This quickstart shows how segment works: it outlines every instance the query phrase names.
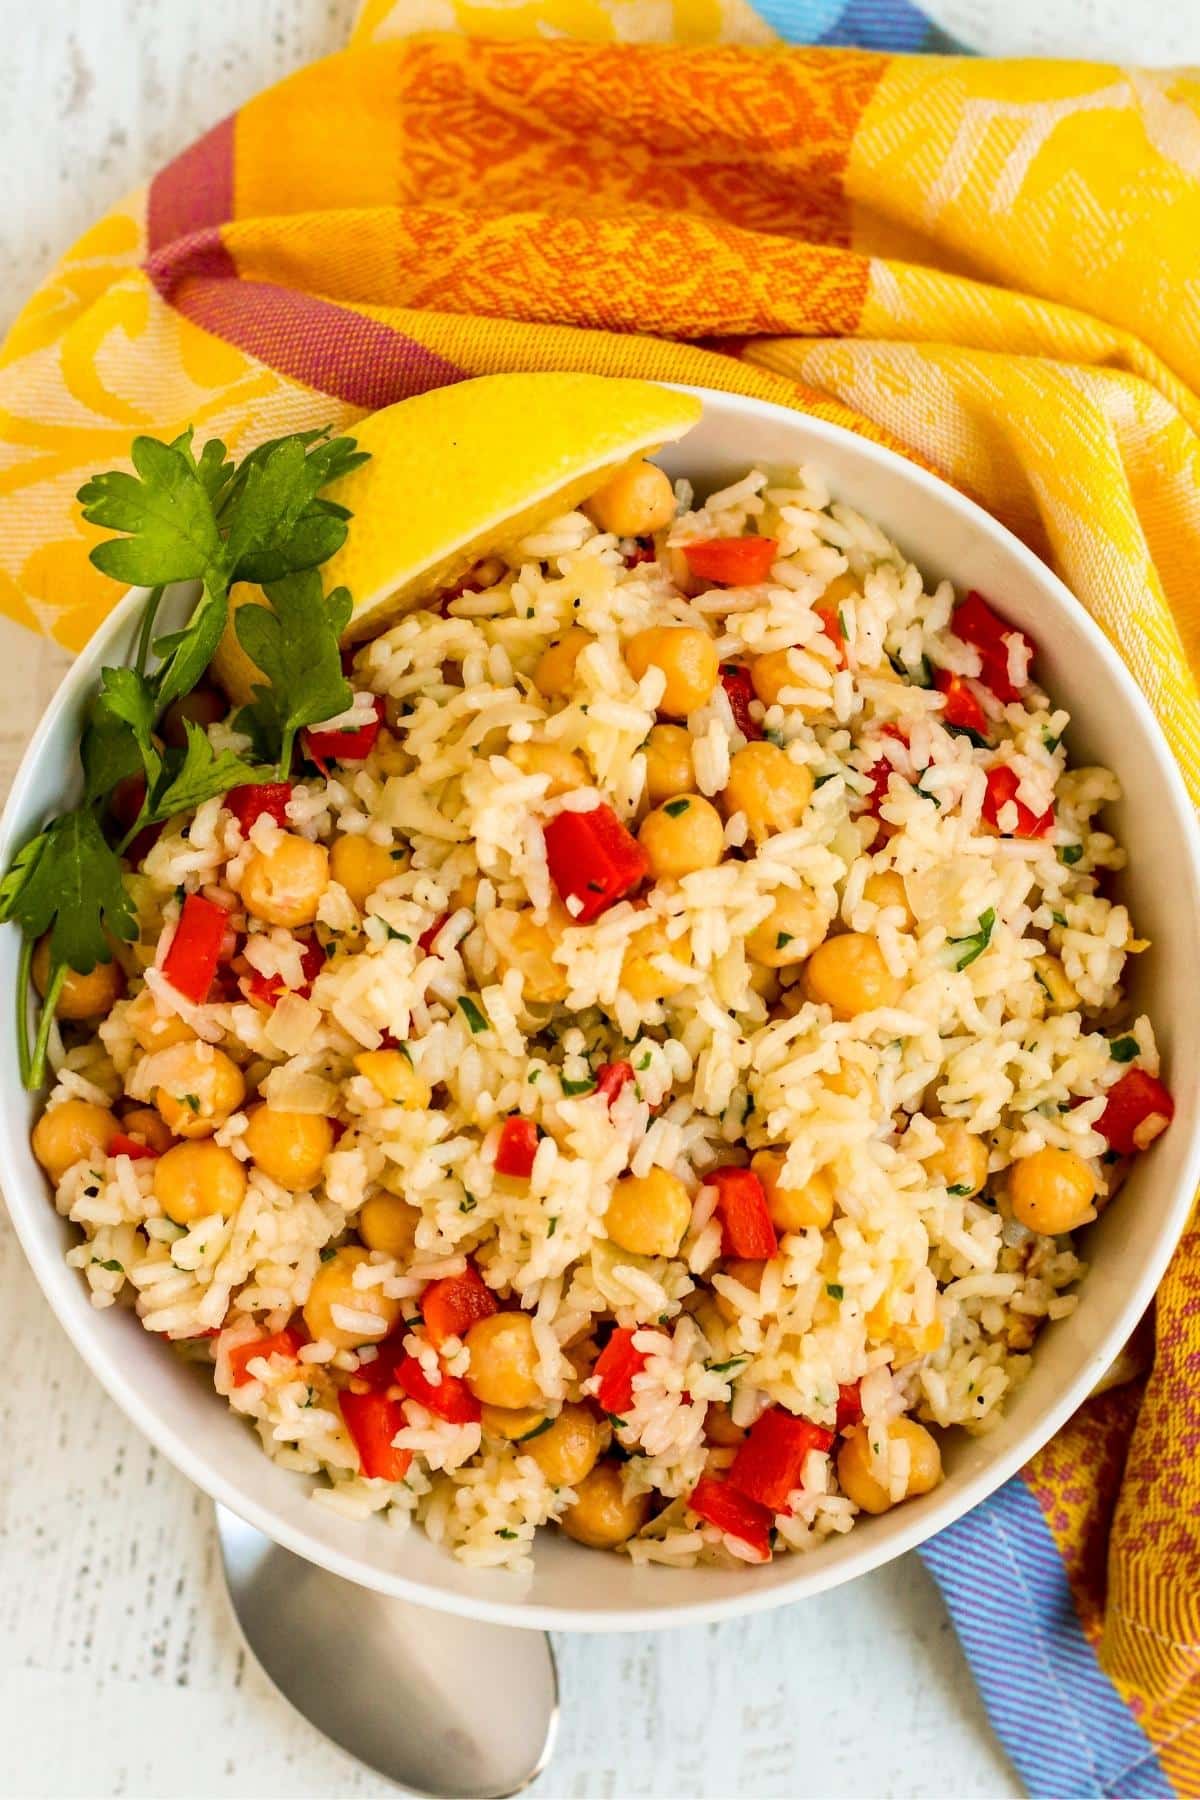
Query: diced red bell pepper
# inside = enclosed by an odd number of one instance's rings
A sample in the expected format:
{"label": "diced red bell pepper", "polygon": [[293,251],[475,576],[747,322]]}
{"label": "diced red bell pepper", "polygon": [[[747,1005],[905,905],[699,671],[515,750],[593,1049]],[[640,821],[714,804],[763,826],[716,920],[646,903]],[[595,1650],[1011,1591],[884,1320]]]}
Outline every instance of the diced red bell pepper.
{"label": "diced red bell pepper", "polygon": [[377,1392],[357,1394],[343,1389],[338,1398],[344,1422],[358,1452],[362,1474],[367,1477],[397,1482],[404,1478],[412,1462],[412,1451],[394,1447],[392,1440],[406,1424],[402,1405]]}
{"label": "diced red bell pepper", "polygon": [[185,998],[196,1003],[204,1003],[216,972],[223,940],[229,924],[228,914],[223,907],[201,895],[189,894],[185,898],[176,930],[162,967],[164,978]]}
{"label": "diced red bell pepper", "polygon": [[454,1424],[477,1423],[481,1417],[481,1406],[463,1379],[451,1375],[443,1371],[441,1381],[436,1384],[428,1380],[417,1358],[408,1355],[395,1367],[395,1381],[408,1397],[418,1402],[441,1419]]}
{"label": "diced red bell pepper", "polygon": [[1097,1129],[1117,1154],[1130,1155],[1147,1148],[1167,1128],[1174,1116],[1175,1104],[1170,1092],[1160,1080],[1141,1069],[1131,1069],[1118,1080],[1108,1092],[1106,1106],[1097,1123]]}
{"label": "diced red bell pepper", "polygon": [[840,1384],[836,1415],[836,1429],[839,1433],[847,1431],[861,1420],[863,1413],[859,1381],[847,1384]]}
{"label": "diced red bell pepper", "polygon": [[289,989],[278,975],[267,976],[256,970],[244,979],[244,992],[251,1001],[266,1008],[273,1008],[286,993],[295,993],[304,998],[310,995],[313,981],[324,966],[325,956],[320,942],[313,938],[306,946],[301,957],[301,969],[304,978],[299,989]]}
{"label": "diced red bell pepper", "polygon": [[411,1328],[402,1321],[392,1332],[375,1346],[376,1354],[372,1360],[360,1363],[355,1376],[356,1381],[365,1382],[373,1391],[384,1391],[395,1382],[395,1373],[397,1366],[405,1357],[404,1340]]}
{"label": "diced red bell pepper", "polygon": [[1032,658],[1036,647],[1027,636],[1006,622],[977,591],[971,590],[951,616],[951,629],[958,637],[978,650],[981,658],[981,679],[1003,703],[1018,700],[1020,691],[1012,682],[1009,675],[1007,637],[1019,637]]}
{"label": "diced red bell pepper", "polygon": [[447,912],[439,916],[418,938],[418,947],[425,955],[432,954],[432,947],[436,939],[452,915]]}
{"label": "diced red bell pepper", "polygon": [[634,550],[624,555],[623,560],[626,567],[631,568],[647,562],[654,562],[657,556],[657,552],[653,539],[639,538]]}
{"label": "diced red bell pepper", "polygon": [[765,581],[778,554],[777,540],[756,536],[746,536],[737,538],[720,538],[695,541],[681,546],[691,574],[701,579],[728,586],[751,586]]}
{"label": "diced red bell pepper", "polygon": [[714,1170],[705,1177],[705,1182],[718,1188],[717,1213],[723,1223],[723,1254],[745,1260],[768,1260],[777,1253],[778,1243],[762,1182],[752,1170],[738,1167],[725,1167]]}
{"label": "diced red bell pepper", "polygon": [[149,1146],[118,1131],[111,1139],[108,1145],[106,1154],[110,1156],[127,1155],[131,1160],[156,1159],[160,1153]]}
{"label": "diced red bell pepper", "polygon": [[[866,797],[865,811],[878,819],[883,800],[888,796],[891,775],[896,772],[895,767],[886,756],[879,756],[867,772],[872,784],[871,791]],[[897,727],[889,725],[883,727],[881,735],[888,736],[908,746],[908,737]]]}
{"label": "diced red bell pepper", "polygon": [[595,1092],[603,1096],[610,1108],[625,1086],[633,1079],[634,1073],[632,1065],[627,1061],[622,1060],[614,1063],[601,1065],[597,1072]]}
{"label": "diced red bell pepper", "polygon": [[617,1327],[593,1365],[593,1374],[597,1379],[596,1399],[601,1409],[615,1418],[623,1415],[633,1403],[633,1378],[644,1366],[648,1359],[648,1353],[633,1347],[634,1328]]}
{"label": "diced red bell pepper", "polygon": [[[1023,839],[1045,838],[1054,831],[1055,815],[1052,805],[1040,816],[1016,799],[1016,795],[1020,782],[1016,771],[1009,765],[995,765],[988,771],[986,779],[987,786],[982,808],[983,819],[999,833]],[[999,814],[1010,802],[1016,807],[1016,826],[1011,832],[1004,831],[999,822]]]}
{"label": "diced red bell pepper", "polygon": [[745,665],[734,663],[723,663],[720,668],[720,678],[736,727],[747,740],[759,740],[764,736],[762,726],[750,713],[750,703],[756,698],[750,671]]}
{"label": "diced red bell pepper", "polygon": [[589,923],[618,900],[636,890],[649,874],[649,862],[641,846],[606,804],[585,813],[563,810],[545,826],[544,835],[550,874],[564,903],[575,900],[578,907],[567,907],[576,922]]}
{"label": "diced red bell pepper", "polygon": [[304,751],[307,757],[325,772],[325,765],[330,762],[361,761],[371,754],[385,717],[384,702],[377,696],[374,701],[375,718],[360,728],[344,728],[327,731],[305,730],[303,734]]}
{"label": "diced red bell pepper", "polygon": [[304,1339],[289,1326],[283,1331],[239,1345],[229,1353],[229,1362],[233,1377],[233,1385],[241,1387],[256,1378],[248,1372],[248,1363],[255,1358],[276,1355],[295,1361]]}
{"label": "diced red bell pepper", "polygon": [[835,605],[819,603],[812,608],[821,621],[823,633],[832,641],[838,653],[838,659],[841,666],[846,666],[846,641],[839,609]]}
{"label": "diced red bell pepper", "polygon": [[944,669],[937,669],[934,675],[935,688],[944,696],[943,720],[947,726],[970,731],[982,737],[987,737],[987,720],[983,708],[963,677]]}
{"label": "diced red bell pepper", "polygon": [[833,1433],[776,1405],[760,1416],[739,1448],[728,1473],[728,1483],[773,1514],[786,1511],[790,1494],[801,1485],[804,1463],[811,1450],[828,1451],[834,1440]]}
{"label": "diced red bell pepper", "polygon": [[283,828],[289,824],[287,810],[293,789],[290,782],[246,784],[231,790],[226,794],[224,804],[237,819],[244,834],[248,832],[256,820],[265,813]]}
{"label": "diced red bell pepper", "polygon": [[532,1173],[538,1142],[537,1128],[533,1121],[520,1115],[513,1115],[504,1120],[495,1157],[495,1169],[498,1174],[518,1179],[528,1179]]}
{"label": "diced red bell pepper", "polygon": [[420,1308],[430,1342],[438,1349],[450,1336],[463,1337],[472,1324],[499,1311],[498,1304],[490,1289],[486,1287],[473,1265],[469,1264],[463,1274],[445,1277],[431,1283],[421,1295]]}
{"label": "diced red bell pepper", "polygon": [[713,1475],[704,1475],[688,1498],[687,1505],[699,1517],[753,1552],[752,1560],[764,1562],[771,1560],[772,1515],[766,1508],[742,1493],[728,1481]]}

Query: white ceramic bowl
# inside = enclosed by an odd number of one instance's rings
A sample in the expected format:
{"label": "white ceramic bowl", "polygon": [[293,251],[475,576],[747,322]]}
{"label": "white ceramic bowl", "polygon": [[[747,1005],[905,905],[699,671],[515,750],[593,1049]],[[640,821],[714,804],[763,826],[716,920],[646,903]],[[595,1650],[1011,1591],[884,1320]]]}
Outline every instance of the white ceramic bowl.
{"label": "white ceramic bowl", "polygon": [[[311,1482],[269,1463],[249,1429],[215,1398],[202,1374],[182,1364],[123,1310],[94,1311],[79,1276],[62,1260],[73,1233],[56,1215],[27,1141],[35,1104],[21,1091],[12,1029],[18,935],[0,930],[0,1158],[10,1211],[33,1272],[81,1356],[136,1425],[196,1484],[281,1544],[340,1575],[431,1606],[520,1626],[584,1630],[655,1628],[761,1610],[834,1586],[907,1551],[974,1506],[1026,1461],[1083,1400],[1145,1310],[1184,1224],[1200,1170],[1190,1105],[1184,1099],[1172,1130],[1136,1165],[1116,1205],[1086,1235],[1087,1275],[1077,1313],[1044,1332],[1029,1376],[994,1432],[977,1440],[953,1433],[945,1443],[946,1480],[935,1492],[857,1527],[811,1554],[735,1571],[643,1569],[544,1532],[531,1579],[465,1568],[415,1530],[400,1535],[379,1521],[349,1522],[310,1501]],[[1191,996],[1191,976],[1200,963],[1200,843],[1183,783],[1145,701],[1114,651],[1072,596],[1030,552],[975,505],[901,457],[836,427],[759,401],[705,392],[705,419],[663,462],[707,491],[756,464],[818,463],[837,495],[881,523],[930,578],[949,577],[961,591],[977,586],[1037,641],[1039,681],[1076,719],[1068,738],[1074,762],[1097,761],[1116,770],[1129,797],[1111,812],[1112,827],[1130,854],[1124,890],[1154,950],[1130,966],[1133,1001],[1153,1017],[1175,1096],[1193,1097],[1200,1082],[1200,1012]],[[0,867],[48,815],[76,798],[71,788],[81,713],[103,663],[123,660],[130,652],[143,596],[131,593],[78,660],[55,696],[21,764],[0,829]]]}

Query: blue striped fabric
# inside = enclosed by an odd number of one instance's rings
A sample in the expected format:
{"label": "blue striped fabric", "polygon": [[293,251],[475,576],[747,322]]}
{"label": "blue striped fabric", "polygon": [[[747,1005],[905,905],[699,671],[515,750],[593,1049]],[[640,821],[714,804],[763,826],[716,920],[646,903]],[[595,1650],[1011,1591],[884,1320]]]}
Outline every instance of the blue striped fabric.
{"label": "blue striped fabric", "polygon": [[1118,1796],[1123,1800],[1171,1800],[1175,1793],[1142,1729],[1099,1666],[1076,1615],[1061,1555],[1036,1500],[1018,1476],[978,1507],[926,1544],[919,1553],[943,1594],[996,1732],[1032,1796],[1090,1800]]}
{"label": "blue striped fabric", "polygon": [[964,52],[968,48],[943,31],[911,0],[754,0],[754,9],[785,41],[902,52]]}

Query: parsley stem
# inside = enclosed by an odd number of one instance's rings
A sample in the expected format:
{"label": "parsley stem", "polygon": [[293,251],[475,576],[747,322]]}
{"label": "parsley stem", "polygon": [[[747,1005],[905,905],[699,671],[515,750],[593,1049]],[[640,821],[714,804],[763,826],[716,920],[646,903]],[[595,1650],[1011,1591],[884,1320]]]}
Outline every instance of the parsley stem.
{"label": "parsley stem", "polygon": [[147,599],[141,625],[135,659],[135,669],[140,674],[144,673],[149,654],[156,617],[166,588],[160,585],[152,589]]}
{"label": "parsley stem", "polygon": [[29,1040],[29,990],[32,960],[35,945],[33,939],[27,935],[22,938],[16,981],[17,1039],[20,1077],[23,1085],[29,1088],[32,1063]]}
{"label": "parsley stem", "polygon": [[44,1082],[46,1056],[50,1030],[53,1023],[57,1001],[68,972],[66,963],[61,963],[55,969],[42,1004],[42,1012],[29,1070],[24,1084],[32,1091],[40,1088]]}

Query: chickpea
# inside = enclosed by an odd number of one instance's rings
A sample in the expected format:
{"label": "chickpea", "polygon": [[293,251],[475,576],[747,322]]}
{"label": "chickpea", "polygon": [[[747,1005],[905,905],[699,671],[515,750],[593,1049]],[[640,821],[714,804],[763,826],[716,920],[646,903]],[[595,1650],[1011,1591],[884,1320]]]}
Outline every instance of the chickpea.
{"label": "chickpea", "polygon": [[846,1062],[823,1077],[823,1084],[831,1093],[859,1102],[868,1110],[873,1111],[878,1108],[879,1094],[877,1085],[873,1077],[856,1063]]}
{"label": "chickpea", "polygon": [[695,785],[691,735],[684,726],[661,723],[651,729],[645,745],[646,779],[645,792],[651,804],[658,804],[675,796],[693,792]]}
{"label": "chickpea", "polygon": [[767,917],[747,935],[745,942],[747,955],[768,968],[780,968],[806,960],[826,937],[831,918],[811,888],[805,886],[798,889],[778,888],[774,890],[772,910]]}
{"label": "chickpea", "polygon": [[722,859],[724,848],[724,831],[720,815],[708,801],[696,795],[674,797],[647,815],[638,832],[638,840],[649,862],[653,879],[678,879],[690,873],[716,866]]}
{"label": "chickpea", "polygon": [[843,600],[861,598],[862,590],[861,584],[848,569],[834,577],[825,590],[820,599],[821,606],[839,606]]}
{"label": "chickpea", "polygon": [[[721,1263],[720,1272],[754,1293],[759,1293],[768,1262],[728,1258]],[[728,1324],[736,1323],[741,1315],[731,1299],[718,1291],[714,1290],[715,1297],[714,1304],[719,1315]]]}
{"label": "chickpea", "polygon": [[707,631],[694,627],[668,626],[648,628],[635,634],[625,646],[625,662],[636,680],[641,680],[651,667],[658,667],[666,677],[666,686],[658,707],[659,712],[675,718],[685,718],[704,704],[711,695],[718,679],[719,660],[715,642]]}
{"label": "chickpea", "polygon": [[473,909],[476,904],[481,877],[476,873],[468,873],[459,879],[449,897],[451,910]]}
{"label": "chickpea", "polygon": [[[376,1342],[386,1337],[402,1316],[404,1302],[387,1297],[379,1286],[360,1288],[354,1285],[353,1276],[355,1268],[369,1260],[367,1250],[356,1246],[344,1246],[318,1267],[303,1307],[303,1319],[311,1337],[332,1343],[336,1349],[350,1349],[362,1344]],[[336,1308],[370,1316],[376,1323],[370,1331],[361,1326],[349,1328],[336,1322],[333,1315]]]}
{"label": "chickpea", "polygon": [[750,666],[751,680],[757,697],[766,707],[781,703],[781,695],[786,690],[804,686],[803,678],[793,670],[790,659],[791,653],[788,649],[782,649],[754,658]]}
{"label": "chickpea", "polygon": [[849,1020],[862,1013],[897,1004],[903,984],[890,970],[876,939],[865,934],[850,932],[827,939],[814,953],[806,965],[803,978],[806,997],[814,1003],[828,1005],[837,1020]]}
{"label": "chickpea", "polygon": [[264,1174],[291,1192],[301,1192],[313,1188],[321,1176],[325,1159],[333,1148],[334,1134],[331,1121],[324,1115],[278,1110],[262,1102],[248,1109],[245,1142],[253,1161]]}
{"label": "chickpea", "polygon": [[193,1041],[194,1032],[178,1014],[160,1011],[152,992],[147,987],[128,1003],[125,1013],[125,1020],[138,1044],[145,1051],[154,1052],[176,1044]]}
{"label": "chickpea", "polygon": [[510,746],[507,752],[508,759],[524,773],[549,776],[545,793],[548,798],[588,785],[590,778],[587,768],[579,756],[554,744],[530,741]]}
{"label": "chickpea", "polygon": [[830,1224],[834,1211],[834,1190],[832,1182],[824,1170],[817,1170],[803,1186],[781,1186],[781,1177],[786,1158],[784,1151],[761,1150],[751,1158],[751,1169],[759,1177],[765,1192],[772,1222],[780,1233],[793,1233],[811,1227],[823,1230]]}
{"label": "chickpea", "polygon": [[246,1191],[247,1179],[245,1168],[231,1150],[210,1141],[176,1144],[160,1157],[154,1168],[154,1193],[165,1215],[178,1225],[189,1227],[201,1219],[217,1215],[228,1219],[238,1211]]}
{"label": "chickpea", "polygon": [[600,530],[621,537],[649,537],[670,523],[675,516],[676,504],[673,486],[665,472],[647,460],[635,459],[617,470],[584,504],[583,509]]}
{"label": "chickpea", "polygon": [[734,754],[730,766],[729,780],[720,797],[726,818],[740,811],[745,815],[750,834],[757,845],[775,833],[794,828],[801,820],[813,793],[813,776],[804,765],[793,762],[782,748],[765,741],[757,741],[748,744]]}
{"label": "chickpea", "polygon": [[401,860],[393,857],[392,850],[362,835],[344,835],[337,838],[331,847],[329,863],[329,877],[342,886],[360,912],[365,911],[367,899],[383,884],[400,872]]}
{"label": "chickpea", "polygon": [[601,1461],[578,1485],[576,1502],[562,1514],[559,1522],[564,1532],[574,1540],[588,1547],[599,1549],[616,1549],[641,1529],[649,1517],[651,1503],[649,1494],[643,1493],[627,1498],[625,1494],[623,1466],[615,1461]]}
{"label": "chickpea", "polygon": [[1046,1010],[1052,1013],[1059,1014],[1075,1010],[1081,1006],[1081,995],[1066,975],[1061,961],[1053,955],[1042,955],[1033,959],[1032,968],[1045,996]]}
{"label": "chickpea", "polygon": [[1086,1161],[1074,1151],[1048,1146],[1014,1162],[1009,1175],[1008,1192],[1014,1215],[1021,1224],[1040,1235],[1055,1236],[1078,1228],[1094,1216],[1093,1204],[1098,1190],[1097,1177]]}
{"label": "chickpea", "polygon": [[137,1107],[125,1111],[120,1121],[122,1132],[142,1142],[149,1148],[161,1154],[173,1146],[176,1141],[156,1111],[150,1107]]}
{"label": "chickpea", "polygon": [[79,1099],[68,1099],[42,1114],[34,1128],[31,1141],[35,1157],[56,1186],[75,1164],[85,1159],[105,1157],[112,1138],[119,1128],[116,1118],[107,1108]]}
{"label": "chickpea", "polygon": [[[893,1504],[888,1491],[872,1474],[872,1453],[867,1424],[861,1421],[846,1434],[837,1458],[838,1480],[844,1492],[861,1510],[873,1514],[885,1513]],[[904,1499],[926,1493],[939,1484],[942,1474],[940,1449],[932,1434],[914,1419],[901,1417],[888,1422],[885,1435],[890,1442],[906,1442],[911,1456]]]}
{"label": "chickpea", "polygon": [[652,1168],[646,1176],[625,1175],[617,1181],[605,1216],[605,1229],[610,1239],[620,1248],[637,1255],[670,1257],[676,1254],[691,1219],[691,1200],[682,1181],[664,1168]]}
{"label": "chickpea", "polygon": [[291,928],[312,923],[329,880],[329,854],[325,847],[293,833],[284,833],[269,852],[255,851],[241,876],[240,894],[247,911],[261,920]]}
{"label": "chickpea", "polygon": [[[413,768],[413,759],[405,747],[403,741],[390,730],[382,729],[378,734],[374,748],[375,763],[380,773],[387,775],[405,774]],[[404,866],[398,862],[397,867]]]}
{"label": "chickpea", "polygon": [[600,1422],[588,1407],[567,1403],[547,1430],[520,1447],[521,1453],[532,1457],[551,1486],[577,1488],[592,1471],[600,1454],[602,1435]]}
{"label": "chickpea", "polygon": [[245,1095],[245,1081],[239,1068],[226,1053],[209,1044],[195,1039],[174,1045],[159,1054],[154,1103],[169,1130],[177,1137],[198,1138],[211,1135],[226,1118],[240,1107]]}
{"label": "chickpea", "polygon": [[720,1448],[734,1448],[741,1444],[747,1435],[744,1429],[734,1424],[728,1404],[721,1402],[711,1402],[706,1411],[704,1423],[705,1440],[710,1444]]}
{"label": "chickpea", "polygon": [[539,924],[528,911],[518,912],[498,908],[487,914],[483,922],[484,932],[503,968],[517,968],[523,976],[523,991],[526,998],[536,1004],[550,1004],[566,999],[567,980],[564,968],[554,961],[555,936],[547,926]]}
{"label": "chickpea", "polygon": [[688,983],[675,975],[663,972],[655,965],[654,958],[666,955],[688,968],[692,961],[690,941],[686,933],[672,939],[668,937],[665,922],[657,918],[631,935],[626,951],[622,971],[621,984],[625,992],[640,1003],[672,998],[684,990]]}
{"label": "chickpea", "polygon": [[356,1228],[359,1236],[368,1249],[389,1255],[402,1264],[410,1261],[414,1252],[416,1229],[421,1216],[418,1210],[396,1195],[380,1191],[368,1197],[359,1211]]}
{"label": "chickpea", "polygon": [[429,1107],[432,1096],[430,1084],[416,1071],[408,1055],[400,1049],[387,1048],[359,1053],[354,1059],[355,1068],[370,1081],[388,1104],[399,1105],[405,1110],[424,1110]]}
{"label": "chickpea", "polygon": [[864,883],[863,894],[865,899],[881,908],[901,908],[903,915],[903,928],[910,930],[914,928],[916,921],[910,905],[903,877],[896,870],[885,870],[872,873]]}
{"label": "chickpea", "polygon": [[213,688],[201,686],[171,702],[163,715],[161,733],[165,746],[177,749],[185,749],[187,744],[186,722],[190,722],[203,729],[224,719],[229,710],[229,702]]}
{"label": "chickpea", "polygon": [[[108,962],[97,962],[89,973],[81,974],[67,968],[55,1005],[55,1017],[66,1020],[94,1019],[108,1014],[124,990],[124,977],[119,963],[112,959]],[[50,957],[48,937],[43,937],[36,945],[32,960],[32,975],[38,993],[45,998],[50,984]]]}
{"label": "chickpea", "polygon": [[538,1374],[539,1360],[532,1319],[526,1312],[511,1310],[499,1312],[477,1321],[467,1332],[465,1341],[470,1354],[470,1365],[465,1378],[470,1390],[479,1401],[492,1406],[514,1409],[534,1406],[542,1397]]}
{"label": "chickpea", "polygon": [[481,1423],[485,1433],[512,1442],[519,1442],[546,1424],[547,1415],[544,1408],[536,1406],[512,1409],[483,1405],[481,1409]]}
{"label": "chickpea", "polygon": [[982,1190],[987,1181],[989,1157],[987,1145],[982,1138],[969,1132],[961,1120],[946,1118],[936,1122],[935,1128],[940,1146],[925,1159],[925,1167],[932,1181],[941,1183],[965,1197],[974,1196]]}
{"label": "chickpea", "polygon": [[576,665],[581,654],[595,640],[591,634],[574,625],[545,649],[539,658],[533,673],[534,684],[546,699],[566,697],[574,687],[576,678]]}

